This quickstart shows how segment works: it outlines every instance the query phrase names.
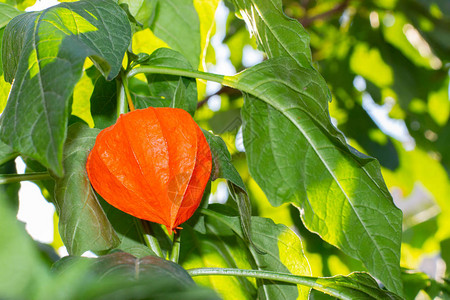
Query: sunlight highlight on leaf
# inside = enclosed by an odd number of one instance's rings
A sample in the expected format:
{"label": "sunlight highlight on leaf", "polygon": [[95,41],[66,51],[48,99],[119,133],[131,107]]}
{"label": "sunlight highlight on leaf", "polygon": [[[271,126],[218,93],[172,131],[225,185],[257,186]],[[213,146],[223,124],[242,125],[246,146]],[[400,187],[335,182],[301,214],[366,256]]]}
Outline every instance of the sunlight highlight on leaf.
{"label": "sunlight highlight on leaf", "polygon": [[73,94],[72,112],[71,113],[84,121],[92,128],[94,127],[94,121],[92,117],[91,112],[90,98],[94,89],[94,85],[90,77],[84,72],[82,77],[75,86]]}
{"label": "sunlight highlight on leaf", "polygon": [[156,49],[161,48],[170,48],[168,44],[156,36],[154,34],[148,27],[146,29],[139,31],[134,34],[132,38],[132,42],[133,52],[138,53],[145,53],[149,54],[153,53]]}
{"label": "sunlight highlight on leaf", "polygon": [[[301,240],[298,237],[292,230],[287,228],[278,235],[278,247],[280,260],[283,265],[288,269],[291,274],[298,275],[311,274],[311,268],[308,261],[305,256]],[[299,299],[308,299],[308,297],[310,290],[309,288],[304,286],[298,285],[299,295]],[[301,259],[292,260],[292,253],[293,251],[297,252],[300,248],[302,253]]]}

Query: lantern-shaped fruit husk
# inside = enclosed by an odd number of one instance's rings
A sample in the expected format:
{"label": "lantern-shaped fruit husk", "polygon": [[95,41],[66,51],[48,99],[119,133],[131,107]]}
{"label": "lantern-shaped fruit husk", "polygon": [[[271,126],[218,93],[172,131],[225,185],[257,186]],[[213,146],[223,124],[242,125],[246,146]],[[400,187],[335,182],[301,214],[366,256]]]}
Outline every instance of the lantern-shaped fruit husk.
{"label": "lantern-shaped fruit husk", "polygon": [[210,176],[212,165],[211,153],[207,142],[200,128],[185,110],[173,108],[151,108],[136,110],[120,116],[115,124],[101,131],[97,137],[96,142],[88,157],[87,164],[87,171],[90,182],[96,191],[111,205],[135,217],[165,225],[169,232],[174,231],[182,223],[191,217],[200,204],[203,193]]}

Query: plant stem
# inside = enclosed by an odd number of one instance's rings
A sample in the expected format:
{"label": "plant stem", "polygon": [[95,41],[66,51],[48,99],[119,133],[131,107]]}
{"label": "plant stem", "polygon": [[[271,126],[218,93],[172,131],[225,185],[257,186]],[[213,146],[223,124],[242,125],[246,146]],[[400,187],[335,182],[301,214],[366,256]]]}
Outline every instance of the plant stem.
{"label": "plant stem", "polygon": [[117,118],[119,118],[121,114],[124,114],[128,112],[128,105],[126,99],[125,91],[123,82],[121,82],[119,87],[118,87],[117,106]]}
{"label": "plant stem", "polygon": [[277,281],[301,285],[310,287],[328,294],[341,299],[351,299],[344,295],[338,290],[326,285],[317,282],[319,279],[326,280],[326,278],[319,278],[306,276],[302,276],[276,272],[259,270],[251,270],[227,268],[196,268],[187,270],[190,276],[207,276],[211,275],[230,276],[250,277]]}
{"label": "plant stem", "polygon": [[121,77],[122,79],[122,83],[124,90],[127,101],[130,111],[134,111],[135,109],[134,105],[132,101],[131,95],[129,91],[128,84],[128,80],[126,76],[122,73]]}
{"label": "plant stem", "polygon": [[16,174],[8,174],[0,175],[0,184],[6,184],[19,182],[24,181],[30,181],[43,180],[52,179],[52,177],[46,172],[34,172],[36,173]]}
{"label": "plant stem", "polygon": [[130,78],[140,73],[148,73],[163,74],[183,76],[186,77],[202,79],[217,82],[230,87],[234,88],[238,88],[238,87],[235,81],[231,79],[231,77],[210,73],[193,70],[174,68],[170,67],[150,66],[142,66],[133,69],[127,74],[127,78]]}
{"label": "plant stem", "polygon": [[162,258],[165,258],[158,241],[155,236],[152,235],[151,232],[152,231],[149,225],[148,221],[142,220],[141,219],[141,224],[142,232],[144,239],[148,247],[158,256]]}
{"label": "plant stem", "polygon": [[180,250],[180,241],[181,237],[180,235],[180,231],[178,231],[178,232],[174,234],[173,241],[172,252],[171,250],[170,260],[173,262],[178,263]]}

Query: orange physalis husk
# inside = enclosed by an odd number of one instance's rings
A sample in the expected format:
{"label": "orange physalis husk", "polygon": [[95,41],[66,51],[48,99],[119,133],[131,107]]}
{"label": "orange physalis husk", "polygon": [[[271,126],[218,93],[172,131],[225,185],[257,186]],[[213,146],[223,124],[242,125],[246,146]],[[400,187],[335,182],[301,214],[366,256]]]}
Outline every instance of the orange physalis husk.
{"label": "orange physalis husk", "polygon": [[89,179],[95,190],[111,205],[135,217],[165,225],[169,233],[176,230],[179,225],[191,217],[200,204],[203,193],[210,176],[212,165],[211,153],[207,142],[200,128],[185,110],[174,108],[151,108],[136,110],[120,116],[115,124],[101,131],[97,137],[96,142],[88,157],[86,166]]}

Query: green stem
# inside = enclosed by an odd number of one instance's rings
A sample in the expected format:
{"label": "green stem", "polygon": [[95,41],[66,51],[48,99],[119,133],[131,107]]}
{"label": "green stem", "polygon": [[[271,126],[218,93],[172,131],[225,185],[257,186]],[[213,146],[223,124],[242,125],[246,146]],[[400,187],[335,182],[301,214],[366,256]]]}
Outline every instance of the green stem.
{"label": "green stem", "polygon": [[171,250],[170,260],[173,262],[178,263],[180,250],[180,238],[181,240],[180,232],[178,232],[174,234],[173,241],[172,252]]}
{"label": "green stem", "polygon": [[0,175],[0,184],[6,184],[19,182],[24,181],[30,181],[43,180],[52,179],[52,177],[46,172],[34,172],[36,173],[16,174],[8,174]]}
{"label": "green stem", "polygon": [[174,68],[170,67],[150,66],[142,66],[133,69],[127,74],[127,78],[130,78],[140,73],[149,73],[162,74],[175,75],[193,78],[203,79],[205,80],[217,82],[230,87],[243,90],[242,89],[232,77],[215,74],[193,70]]}
{"label": "green stem", "polygon": [[251,270],[227,268],[196,268],[187,270],[190,276],[207,276],[211,275],[230,276],[249,277],[272,280],[277,281],[301,285],[310,287],[340,299],[350,299],[340,291],[331,287],[317,282],[320,279],[325,279],[323,278],[319,278],[306,276],[302,276],[276,272],[259,270]]}
{"label": "green stem", "polygon": [[144,239],[147,245],[157,256],[165,259],[164,255],[162,251],[158,241],[155,236],[152,235],[151,232],[152,231],[148,222],[149,221],[141,220],[141,224],[142,232]]}
{"label": "green stem", "polygon": [[131,95],[129,91],[128,84],[128,80],[126,76],[122,73],[121,75],[123,88],[125,93],[126,98],[130,111],[134,111],[135,109],[134,105],[132,101]]}
{"label": "green stem", "polygon": [[117,102],[117,118],[119,118],[121,114],[124,114],[128,112],[128,104],[126,100],[126,96],[123,82],[120,82],[120,86],[118,87]]}

